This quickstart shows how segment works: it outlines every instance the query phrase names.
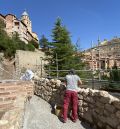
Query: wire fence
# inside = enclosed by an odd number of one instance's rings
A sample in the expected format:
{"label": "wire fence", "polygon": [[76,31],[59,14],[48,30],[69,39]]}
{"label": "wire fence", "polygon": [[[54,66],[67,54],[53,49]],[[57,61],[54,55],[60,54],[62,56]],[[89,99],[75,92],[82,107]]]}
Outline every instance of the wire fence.
{"label": "wire fence", "polygon": [[[102,70],[76,70],[76,74],[79,75],[83,83],[82,87],[96,89],[104,89],[114,91],[120,92],[120,69],[114,70],[115,69],[109,70],[111,69],[104,70],[100,69]],[[70,70],[49,70],[51,69],[47,70],[43,70],[45,69],[41,66],[43,65],[38,65],[40,66],[33,71],[35,73],[39,72],[40,77],[49,78],[56,78],[62,80],[60,81],[64,81],[65,75],[67,75],[69,71]],[[1,77],[5,76],[5,79],[12,79],[16,78],[13,76],[19,76],[15,74],[17,73],[15,72],[10,72],[6,69],[2,67],[0,67],[0,75]],[[22,74],[22,70],[20,73],[21,73],[20,75]],[[23,74],[25,72],[24,70]]]}
{"label": "wire fence", "polygon": [[[76,74],[79,75],[83,83],[83,85],[82,86],[87,88],[98,89],[104,89],[114,91],[120,91],[120,69],[118,69],[116,74],[116,70],[93,70],[95,71],[91,70],[76,70]],[[45,70],[45,71],[47,74],[47,78],[56,78],[61,80],[64,81],[65,75],[68,74],[69,70]],[[114,80],[116,79],[118,78],[118,80]]]}

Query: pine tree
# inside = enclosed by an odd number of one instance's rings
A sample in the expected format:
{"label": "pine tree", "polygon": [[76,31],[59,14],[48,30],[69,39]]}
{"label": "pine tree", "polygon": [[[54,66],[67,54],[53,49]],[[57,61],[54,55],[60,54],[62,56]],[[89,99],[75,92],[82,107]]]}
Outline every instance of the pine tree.
{"label": "pine tree", "polygon": [[[72,45],[70,37],[70,33],[68,31],[65,26],[63,26],[60,18],[58,18],[55,23],[55,25],[52,31],[52,46],[51,44],[52,48],[50,50],[49,57],[49,61],[48,59],[50,69],[53,70],[57,70],[57,63],[58,65],[58,69],[61,70],[68,70],[72,68],[76,69],[80,69],[83,65],[81,62],[80,58],[81,57],[76,54],[76,50],[74,45]],[[67,73],[61,73],[58,75],[63,76]],[[55,72],[53,72],[52,75],[55,75]]]}
{"label": "pine tree", "polygon": [[40,40],[39,43],[41,48],[46,49],[48,48],[48,39],[44,36],[46,35],[42,35]]}

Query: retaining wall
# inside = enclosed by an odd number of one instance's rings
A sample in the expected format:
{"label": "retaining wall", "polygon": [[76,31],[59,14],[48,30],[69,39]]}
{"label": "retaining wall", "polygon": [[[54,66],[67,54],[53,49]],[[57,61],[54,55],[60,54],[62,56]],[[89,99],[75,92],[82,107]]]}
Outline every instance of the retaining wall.
{"label": "retaining wall", "polygon": [[33,84],[34,83],[25,81],[26,82],[20,81],[4,81],[0,82],[0,129],[21,129],[22,123],[22,122],[24,115],[25,103],[28,98],[33,97],[31,96],[35,93],[34,92]]}
{"label": "retaining wall", "polygon": [[17,79],[18,77],[18,80],[21,75],[21,73],[23,73],[27,70],[25,69],[30,69],[35,72],[37,72],[37,73],[40,77],[41,73],[41,66],[42,68],[42,77],[45,73],[43,67],[46,62],[47,61],[42,60],[46,57],[45,56],[44,52],[40,51],[37,50],[33,52],[31,51],[29,51],[17,50],[15,56],[15,61],[16,73]]}
{"label": "retaining wall", "polygon": [[[120,99],[115,97],[114,97],[107,92],[106,91],[102,91],[89,89],[80,89],[82,90],[78,93],[79,101],[78,106],[79,104],[79,109],[78,111],[79,117],[90,123],[94,128],[95,129],[120,129]],[[65,89],[64,85],[62,85],[61,81],[52,79],[50,80],[46,79],[42,79],[40,80],[36,80],[35,83],[35,94],[39,96],[45,100],[49,102],[54,104],[58,104],[58,105],[63,103],[63,101]]]}

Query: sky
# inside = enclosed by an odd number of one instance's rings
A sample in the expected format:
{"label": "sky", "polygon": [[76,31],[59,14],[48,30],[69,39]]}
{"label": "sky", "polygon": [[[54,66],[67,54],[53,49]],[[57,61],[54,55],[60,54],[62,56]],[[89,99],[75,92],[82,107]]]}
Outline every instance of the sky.
{"label": "sky", "polygon": [[83,50],[91,47],[91,42],[93,42],[93,44],[97,44],[98,36],[102,42],[105,38],[109,40],[116,36],[120,38],[120,0],[0,0],[0,13],[4,15],[11,13],[15,15],[19,18],[25,9],[28,13],[32,22],[33,32],[36,32],[38,35],[40,39],[43,34],[49,39],[50,42],[52,40],[51,36],[55,21],[56,21],[57,17],[60,17],[62,20],[63,26],[64,24],[70,33],[72,42],[73,44],[77,43],[79,47]]}

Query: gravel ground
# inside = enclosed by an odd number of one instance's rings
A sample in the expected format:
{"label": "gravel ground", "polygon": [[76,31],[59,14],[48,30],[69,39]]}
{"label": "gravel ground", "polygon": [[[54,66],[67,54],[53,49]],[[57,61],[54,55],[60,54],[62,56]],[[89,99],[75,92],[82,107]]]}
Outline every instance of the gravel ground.
{"label": "gravel ground", "polygon": [[51,113],[51,107],[47,102],[36,96],[32,96],[34,97],[30,100],[31,101],[27,103],[26,108],[24,120],[23,127],[23,129],[92,129],[90,128],[86,125],[80,121],[79,120],[75,123],[74,123],[70,120],[67,121],[67,123],[63,123],[59,120],[57,116]]}

